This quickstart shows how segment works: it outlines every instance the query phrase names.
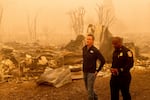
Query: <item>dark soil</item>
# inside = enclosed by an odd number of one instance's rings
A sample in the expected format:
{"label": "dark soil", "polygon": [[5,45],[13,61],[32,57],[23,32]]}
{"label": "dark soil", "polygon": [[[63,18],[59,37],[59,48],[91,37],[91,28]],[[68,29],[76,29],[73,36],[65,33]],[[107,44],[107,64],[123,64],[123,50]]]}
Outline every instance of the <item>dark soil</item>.
{"label": "dark soil", "polygon": [[[25,81],[22,83],[16,84],[18,83],[13,82],[9,82],[1,83],[0,86],[0,100],[87,100],[87,95],[82,78],[81,80],[73,80],[73,82],[65,85],[63,87],[57,88],[47,85],[42,85],[38,86],[35,81]],[[145,71],[134,70],[133,72],[132,70],[132,76],[131,89],[130,87],[131,92],[132,100],[150,100],[150,72],[149,70]],[[95,90],[98,95],[100,100],[110,100],[110,92],[109,83],[110,77],[97,77],[95,85]],[[122,100],[122,97],[120,93],[120,100]]]}

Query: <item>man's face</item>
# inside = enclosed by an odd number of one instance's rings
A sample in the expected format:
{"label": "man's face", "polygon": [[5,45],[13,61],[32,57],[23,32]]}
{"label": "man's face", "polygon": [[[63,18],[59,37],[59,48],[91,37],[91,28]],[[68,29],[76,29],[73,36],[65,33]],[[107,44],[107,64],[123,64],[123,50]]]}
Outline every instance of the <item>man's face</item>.
{"label": "man's face", "polygon": [[112,46],[113,45],[115,49],[119,49],[121,47],[122,43],[121,42],[117,40],[113,40],[112,42]]}
{"label": "man's face", "polygon": [[88,46],[94,45],[93,44],[94,40],[93,40],[92,36],[87,36],[86,43]]}

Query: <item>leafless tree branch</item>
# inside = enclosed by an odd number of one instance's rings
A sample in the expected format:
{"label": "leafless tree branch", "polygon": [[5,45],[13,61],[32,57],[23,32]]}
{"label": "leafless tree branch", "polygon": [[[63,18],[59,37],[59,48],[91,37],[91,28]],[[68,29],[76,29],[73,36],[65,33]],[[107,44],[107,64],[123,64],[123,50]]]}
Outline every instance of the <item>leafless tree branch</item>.
{"label": "leafless tree branch", "polygon": [[72,27],[74,31],[77,35],[80,34],[82,34],[84,29],[84,21],[85,9],[82,7],[79,8],[74,10],[73,10],[68,13],[71,19]]}

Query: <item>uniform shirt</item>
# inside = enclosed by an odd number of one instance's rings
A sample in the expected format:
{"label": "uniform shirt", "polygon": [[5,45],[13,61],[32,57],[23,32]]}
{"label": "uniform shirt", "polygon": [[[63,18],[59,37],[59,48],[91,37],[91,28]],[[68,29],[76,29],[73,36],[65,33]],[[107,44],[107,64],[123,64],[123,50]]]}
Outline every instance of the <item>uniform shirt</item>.
{"label": "uniform shirt", "polygon": [[97,48],[93,46],[88,49],[87,46],[84,46],[83,49],[83,72],[95,73],[96,69],[96,63],[97,59],[99,59],[101,63],[97,71],[97,72],[101,70],[101,69],[105,63],[105,59],[104,58]]}
{"label": "uniform shirt", "polygon": [[113,57],[112,68],[116,68],[120,71],[118,72],[128,72],[131,70],[129,69],[133,67],[134,60],[133,59],[133,53],[127,48],[123,46],[118,50],[115,50],[113,53]]}

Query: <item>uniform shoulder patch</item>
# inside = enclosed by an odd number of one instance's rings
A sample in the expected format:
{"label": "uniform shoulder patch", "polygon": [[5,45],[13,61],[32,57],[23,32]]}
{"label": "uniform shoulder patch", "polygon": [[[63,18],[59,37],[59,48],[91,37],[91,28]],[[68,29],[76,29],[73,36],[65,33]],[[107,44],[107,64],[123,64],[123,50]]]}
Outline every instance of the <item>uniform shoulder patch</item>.
{"label": "uniform shoulder patch", "polygon": [[127,53],[128,57],[132,57],[133,55],[131,51],[128,51]]}

